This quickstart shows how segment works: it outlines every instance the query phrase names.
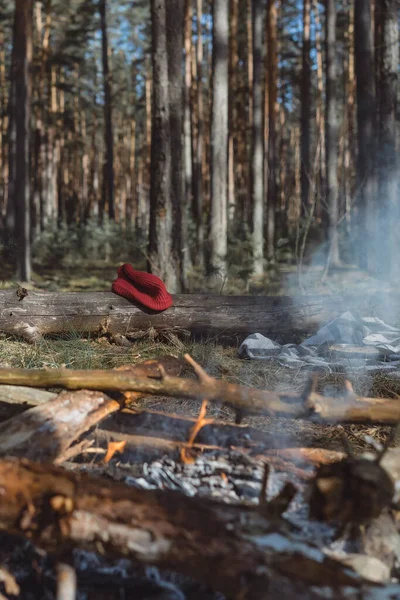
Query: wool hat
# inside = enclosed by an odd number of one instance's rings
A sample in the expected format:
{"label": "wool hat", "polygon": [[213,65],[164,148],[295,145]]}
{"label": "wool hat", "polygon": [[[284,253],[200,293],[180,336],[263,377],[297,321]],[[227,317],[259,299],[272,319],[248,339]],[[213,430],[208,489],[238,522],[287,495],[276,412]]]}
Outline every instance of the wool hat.
{"label": "wool hat", "polygon": [[117,294],[135,303],[138,303],[152,310],[159,311],[163,311],[172,306],[173,302],[171,295],[169,294],[163,281],[158,277],[152,274],[135,270],[130,264],[126,263],[118,269],[118,276],[112,285],[112,291]]}

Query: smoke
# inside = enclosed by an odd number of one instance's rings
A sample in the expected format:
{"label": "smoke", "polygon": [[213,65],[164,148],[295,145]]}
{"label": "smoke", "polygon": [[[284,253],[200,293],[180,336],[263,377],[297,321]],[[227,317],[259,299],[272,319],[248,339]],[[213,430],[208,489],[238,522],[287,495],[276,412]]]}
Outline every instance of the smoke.
{"label": "smoke", "polygon": [[[304,260],[297,263],[297,267],[282,280],[283,294],[293,297],[295,303],[303,304],[308,296],[318,295],[322,302],[327,321],[337,318],[346,310],[350,311],[356,320],[365,317],[382,319],[382,335],[386,336],[384,324],[399,327],[400,323],[399,281],[400,277],[400,224],[399,179],[397,174],[386,169],[381,169],[371,175],[355,196],[350,213],[341,215],[338,226],[341,265],[337,266],[330,263],[330,244],[326,236],[322,242],[316,243],[312,236],[305,240]],[[372,362],[365,357],[365,370],[361,366],[355,371],[350,364],[339,369],[345,376],[351,379],[363,377],[363,392],[367,395],[371,393],[374,377],[368,367]],[[395,347],[400,341],[400,334],[393,331],[390,335],[390,341]],[[363,346],[364,342],[354,340],[353,345]],[[337,310],[332,300],[332,296],[337,297]],[[386,352],[387,360],[390,360],[390,352]],[[321,327],[327,323],[320,322]]]}

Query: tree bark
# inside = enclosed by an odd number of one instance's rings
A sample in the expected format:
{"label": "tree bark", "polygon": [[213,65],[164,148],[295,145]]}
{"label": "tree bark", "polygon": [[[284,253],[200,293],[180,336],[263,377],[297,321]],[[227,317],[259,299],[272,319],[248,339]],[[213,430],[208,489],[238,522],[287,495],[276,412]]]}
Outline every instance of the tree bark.
{"label": "tree bark", "polygon": [[355,92],[356,88],[354,56],[354,6],[351,0],[347,1],[348,22],[346,36],[346,54],[344,71],[346,75],[346,87],[345,89],[347,100],[345,135],[344,166],[344,201],[346,216],[346,228],[349,234],[351,230],[352,222],[354,219],[352,203],[354,195],[354,179],[356,160],[356,141],[355,126],[356,122],[355,113]]}
{"label": "tree bark", "polygon": [[32,51],[33,5],[32,0],[17,0],[16,4],[15,49],[15,88],[16,144],[15,197],[15,237],[17,245],[17,278],[21,281],[29,281],[31,277],[30,219],[30,128],[31,106],[31,73]]}
{"label": "tree bark", "polygon": [[227,272],[227,183],[228,151],[228,88],[229,40],[229,0],[215,0],[213,4],[213,46],[212,69],[212,111],[211,134],[211,233],[211,266],[223,279]]}
{"label": "tree bark", "polygon": [[327,202],[329,214],[329,265],[336,268],[340,263],[339,251],[338,220],[339,216],[338,195],[338,122],[336,92],[337,85],[336,68],[336,5],[335,0],[327,0],[326,5],[326,76],[326,137],[325,141],[326,147],[326,168]]}
{"label": "tree bark", "polygon": [[187,243],[183,238],[183,213],[185,212],[183,191],[183,157],[182,153],[183,131],[183,79],[182,75],[184,30],[184,0],[168,0],[166,4],[166,34],[168,63],[170,132],[171,174],[172,234],[172,244],[177,274],[176,292],[184,291],[186,287],[186,274],[184,270],[184,248]]}
{"label": "tree bark", "polygon": [[10,67],[9,80],[10,78],[8,105],[8,182],[5,236],[6,247],[15,242],[15,196],[16,174],[16,164],[17,160],[16,149],[16,73],[17,47],[16,43],[17,29],[17,10],[14,11],[13,35],[13,42]]}
{"label": "tree bark", "polygon": [[398,87],[399,42],[398,19],[398,3],[394,0],[383,0],[381,4],[382,28],[382,43],[380,55],[380,94],[379,117],[379,172],[378,176],[379,186],[379,202],[378,209],[379,213],[378,262],[379,267],[388,281],[399,274],[398,266],[395,257],[400,249],[396,228],[400,214],[398,206],[398,164],[396,146],[396,114]]}
{"label": "tree bark", "polygon": [[235,160],[236,155],[235,148],[237,144],[235,139],[237,135],[237,115],[238,93],[238,72],[239,66],[238,43],[238,28],[239,6],[239,0],[231,0],[230,5],[230,39],[229,62],[229,115],[228,168],[228,203],[229,223],[231,227],[235,228],[236,224],[235,219],[237,211]]}
{"label": "tree bark", "polygon": [[166,29],[166,0],[152,0],[151,5],[152,35],[153,96],[152,110],[151,169],[149,249],[151,271],[162,278],[170,292],[175,292],[177,285],[177,275],[172,244],[172,230],[171,173],[170,115],[168,69]]}
{"label": "tree bark", "polygon": [[196,5],[197,32],[196,53],[197,77],[196,85],[197,93],[197,139],[196,150],[194,160],[194,202],[196,225],[196,259],[195,263],[200,267],[204,267],[205,262],[204,251],[204,243],[205,239],[203,206],[204,202],[203,160],[204,154],[204,111],[203,88],[203,49],[202,6],[203,0],[197,0]]}
{"label": "tree bark", "polygon": [[325,130],[324,99],[324,88],[323,81],[324,77],[323,66],[323,56],[321,38],[320,10],[318,0],[312,0],[312,6],[315,22],[315,45],[317,69],[317,90],[316,113],[316,151],[315,164],[318,165],[315,175],[315,190],[316,198],[315,215],[319,223],[324,226],[323,218],[325,215],[322,206],[323,197],[325,197],[325,179],[326,175],[325,144]]}
{"label": "tree bark", "polygon": [[376,254],[375,234],[373,225],[376,221],[375,199],[376,189],[375,158],[376,154],[375,131],[375,116],[376,107],[374,73],[374,56],[371,17],[371,0],[355,0],[354,30],[355,44],[355,66],[357,85],[356,89],[357,97],[358,154],[357,175],[359,194],[358,204],[356,248],[355,249],[360,267],[366,269],[373,267],[372,262]]}
{"label": "tree bark", "polygon": [[301,94],[301,126],[300,143],[301,155],[300,159],[301,163],[301,210],[303,215],[308,211],[311,199],[310,196],[310,178],[312,177],[310,155],[310,140],[311,134],[310,130],[311,100],[311,59],[310,52],[311,48],[310,39],[310,22],[311,0],[303,0],[303,30],[302,63],[301,86],[300,92]]}
{"label": "tree bark", "polygon": [[0,330],[30,338],[34,341],[41,334],[54,334],[71,331],[103,334],[144,334],[152,326],[160,333],[177,332],[188,330],[195,336],[218,336],[221,340],[240,341],[248,334],[259,332],[280,342],[296,342],[300,335],[314,332],[324,324],[348,310],[358,311],[365,316],[375,315],[393,324],[400,320],[399,296],[395,294],[376,294],[357,296],[259,296],[183,295],[174,296],[174,305],[162,314],[154,314],[137,307],[126,300],[110,292],[30,292],[22,301],[18,300],[14,290],[0,290]]}
{"label": "tree bark", "polygon": [[61,140],[58,136],[57,125],[58,102],[56,86],[57,74],[55,66],[49,60],[48,69],[48,113],[47,132],[45,181],[46,197],[45,203],[46,221],[48,223],[57,217],[59,227],[66,223],[66,188],[63,188],[62,179],[57,180],[59,171],[68,169],[68,164],[66,160],[62,166],[61,161],[61,147],[63,139],[73,136],[71,130],[64,136],[62,133]]}
{"label": "tree bark", "polygon": [[[151,152],[152,130],[152,78],[152,66],[151,61],[147,59],[146,64],[145,98],[146,122],[145,136],[146,142],[145,148],[144,171],[145,177],[143,177],[143,182],[150,190],[151,170]],[[147,209],[147,203],[144,201],[145,206],[143,208]]]}
{"label": "tree bark", "polygon": [[252,0],[252,35],[253,45],[252,49],[253,59],[253,90],[252,95],[253,99],[252,148],[252,185],[253,207],[253,274],[262,275],[264,271],[264,172],[263,168],[264,150],[264,143],[263,136],[264,132],[263,71],[263,32],[264,6],[262,0]]}
{"label": "tree bark", "polygon": [[113,129],[112,106],[111,77],[109,62],[109,57],[110,51],[108,39],[107,22],[107,0],[100,0],[99,7],[101,23],[102,43],[103,91],[104,89],[104,119],[105,127],[104,131],[105,151],[105,157],[103,177],[103,207],[108,206],[108,216],[110,220],[115,220],[114,181],[114,150]]}
{"label": "tree bark", "polygon": [[4,228],[4,219],[6,208],[7,172],[7,144],[6,140],[8,124],[7,103],[6,61],[5,46],[5,37],[4,24],[1,24],[0,29],[0,109],[2,115],[0,121],[0,178],[1,182],[0,195],[0,227]]}
{"label": "tree bark", "polygon": [[275,217],[277,198],[277,187],[276,183],[277,169],[277,112],[278,62],[277,25],[277,9],[276,0],[269,0],[267,7],[267,29],[268,41],[267,45],[268,67],[268,196],[267,243],[268,247],[267,254],[269,260],[273,260],[275,253]]}
{"label": "tree bark", "polygon": [[189,236],[189,226],[191,210],[193,203],[193,158],[192,117],[193,107],[191,99],[193,93],[192,70],[192,58],[193,46],[192,41],[193,11],[192,0],[185,0],[184,33],[185,65],[184,96],[184,121],[183,125],[184,147],[184,198],[182,220],[183,254],[183,272],[185,276],[185,290],[187,287],[187,273],[192,261],[191,250]]}

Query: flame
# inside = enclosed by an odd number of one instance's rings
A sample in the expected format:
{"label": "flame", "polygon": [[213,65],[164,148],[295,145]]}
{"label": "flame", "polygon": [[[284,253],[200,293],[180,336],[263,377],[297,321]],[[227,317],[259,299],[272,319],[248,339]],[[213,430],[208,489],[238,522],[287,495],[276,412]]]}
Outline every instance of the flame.
{"label": "flame", "polygon": [[193,464],[196,460],[187,454],[187,450],[190,450],[190,447],[193,446],[195,439],[200,430],[206,425],[214,422],[214,419],[206,419],[205,417],[208,405],[208,400],[203,400],[202,403],[197,420],[196,421],[190,431],[189,439],[186,445],[182,447],[180,453],[181,459],[184,464]]}
{"label": "flame", "polygon": [[103,463],[108,464],[113,457],[115,453],[120,452],[121,454],[124,450],[126,445],[126,440],[115,442],[112,441],[108,443],[107,452],[105,457],[104,458]]}

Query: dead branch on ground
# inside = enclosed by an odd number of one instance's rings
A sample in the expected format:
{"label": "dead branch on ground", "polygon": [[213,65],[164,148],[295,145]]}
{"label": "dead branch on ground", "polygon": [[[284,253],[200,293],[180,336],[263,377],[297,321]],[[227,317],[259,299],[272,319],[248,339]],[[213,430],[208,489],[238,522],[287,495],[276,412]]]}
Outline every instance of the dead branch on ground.
{"label": "dead branch on ground", "polygon": [[[394,399],[362,397],[347,389],[338,397],[327,397],[315,391],[315,378],[311,379],[309,384],[302,394],[267,391],[219,380],[209,376],[196,363],[196,372],[199,381],[171,376],[161,370],[160,379],[145,377],[137,377],[128,371],[104,370],[81,370],[59,369],[46,370],[0,369],[0,384],[17,385],[48,388],[53,387],[60,387],[72,390],[87,389],[114,392],[138,392],[142,394],[193,399],[204,399],[222,405],[230,406],[241,415],[253,415],[276,416],[297,419],[304,419],[321,423],[395,424],[400,421],[400,402]],[[185,357],[194,365],[193,359]]]}

